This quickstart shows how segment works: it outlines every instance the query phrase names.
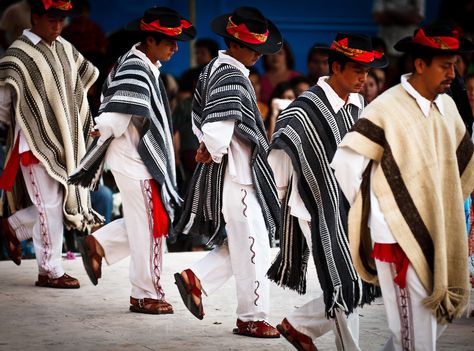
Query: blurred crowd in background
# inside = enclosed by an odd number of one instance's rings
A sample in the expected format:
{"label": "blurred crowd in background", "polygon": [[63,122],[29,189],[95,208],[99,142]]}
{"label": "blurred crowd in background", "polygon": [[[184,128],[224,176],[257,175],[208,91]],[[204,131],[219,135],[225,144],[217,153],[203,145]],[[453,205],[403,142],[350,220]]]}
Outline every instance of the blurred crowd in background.
{"label": "blurred crowd in background", "polygon": [[[332,43],[313,43],[309,37],[305,72],[296,71],[290,42],[285,42],[283,48],[278,54],[263,57],[263,71],[252,68],[249,77],[254,87],[258,101],[258,105],[270,139],[278,114],[294,99],[317,82],[320,77],[329,74],[328,56],[317,47],[328,46]],[[369,103],[385,90],[398,83],[401,75],[411,71],[411,61],[408,56],[395,52],[391,46],[401,38],[410,35],[424,21],[426,1],[374,0],[373,17],[379,28],[379,32],[373,43],[374,49],[385,52],[391,61],[386,69],[371,69],[361,93]],[[173,112],[174,138],[179,189],[183,197],[196,164],[194,158],[198,142],[192,131],[191,114],[193,93],[202,68],[216,56],[220,48],[218,42],[212,38],[198,38],[192,43],[196,66],[183,68],[183,73],[177,77],[166,73],[166,66],[162,75]],[[86,0],[72,0],[76,15],[70,19],[61,36],[69,41],[100,70],[100,77],[88,95],[94,116],[99,108],[102,83],[118,57],[130,49],[137,39],[122,29],[107,35],[90,17],[90,2]],[[15,1],[1,1],[0,6],[0,53],[4,50],[30,26],[29,0]],[[453,24],[460,34],[474,39],[474,1],[470,0],[441,1],[437,21]],[[92,195],[93,206],[106,217],[106,222],[121,216],[120,197],[111,175],[106,172],[103,185]],[[457,61],[457,82],[461,90],[466,89],[469,101],[465,111],[460,111],[465,119],[467,128],[471,128],[474,109],[474,61],[471,55],[459,55]],[[205,250],[205,243],[193,237],[184,237],[176,243],[169,243],[169,251]],[[74,234],[66,232],[64,252],[68,252],[72,259],[76,250]],[[32,243],[23,242],[24,259],[34,257]],[[7,257],[3,249],[0,253],[0,260]],[[4,155],[0,155],[0,165],[2,165]]]}

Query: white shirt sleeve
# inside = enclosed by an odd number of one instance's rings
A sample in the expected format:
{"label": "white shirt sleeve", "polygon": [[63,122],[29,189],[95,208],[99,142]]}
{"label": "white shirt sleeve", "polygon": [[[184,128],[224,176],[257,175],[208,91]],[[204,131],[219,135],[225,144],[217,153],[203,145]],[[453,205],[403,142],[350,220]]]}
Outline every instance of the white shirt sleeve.
{"label": "white shirt sleeve", "polygon": [[202,126],[202,131],[203,135],[202,140],[204,143],[214,162],[219,163],[221,162],[223,156],[228,153],[229,146],[234,132],[235,120],[225,120],[227,121],[222,121],[207,123]]}
{"label": "white shirt sleeve", "polygon": [[12,104],[12,91],[10,87],[6,86],[0,86],[0,122],[10,125],[11,124]]}
{"label": "white shirt sleeve", "polygon": [[334,173],[340,187],[346,198],[351,205],[354,203],[356,196],[359,191],[362,180],[362,176],[370,160],[367,158],[346,147],[339,147],[336,152],[330,166],[334,169]]}
{"label": "white shirt sleeve", "polygon": [[113,135],[116,138],[122,135],[126,130],[130,122],[133,115],[129,114],[125,114],[112,112],[104,112],[94,119],[96,123],[95,129],[100,130],[100,137],[98,141],[98,145],[101,145],[106,140]]}
{"label": "white shirt sleeve", "polygon": [[192,123],[192,130],[195,135],[200,143],[201,143],[203,136],[203,134],[196,126],[193,119],[191,119]]}
{"label": "white shirt sleeve", "polygon": [[273,171],[278,193],[279,198],[280,200],[284,198],[287,191],[290,179],[293,173],[293,166],[290,158],[286,152],[282,150],[278,149],[272,149],[269,154],[268,159],[269,164]]}

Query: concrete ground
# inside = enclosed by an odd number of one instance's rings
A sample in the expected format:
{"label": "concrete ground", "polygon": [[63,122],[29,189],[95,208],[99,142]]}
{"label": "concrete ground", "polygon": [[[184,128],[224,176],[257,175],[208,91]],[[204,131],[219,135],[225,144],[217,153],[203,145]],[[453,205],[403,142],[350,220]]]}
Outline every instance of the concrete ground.
{"label": "concrete ground", "polygon": [[[201,252],[191,253],[166,253],[164,260],[164,271],[162,275],[162,284],[167,294],[167,299],[174,307],[175,313],[171,315],[147,315],[128,312],[130,288],[128,278],[128,259],[111,266],[103,266],[103,277],[97,286],[92,285],[83,268],[81,259],[65,260],[64,265],[67,273],[81,280],[81,288],[76,290],[62,290],[34,287],[37,269],[35,260],[24,260],[19,268],[9,261],[0,261],[0,350],[20,351],[27,350],[62,350],[73,351],[98,350],[102,351],[129,350],[277,350],[291,350],[295,349],[283,338],[268,340],[251,338],[233,335],[232,330],[235,324],[236,302],[233,281],[228,282],[212,296],[204,298],[205,318],[201,321],[192,316],[184,306],[174,283],[173,273],[181,270],[205,254]],[[360,345],[362,350],[379,350],[389,336],[382,301],[378,300],[373,304],[360,310]],[[439,341],[438,350],[474,350],[474,319],[463,318],[450,325]],[[270,322],[274,325],[281,321],[290,310],[309,300],[311,295],[317,293],[316,284],[310,281],[307,296],[301,296],[272,284]],[[319,350],[336,350],[333,333],[331,332],[315,341]],[[310,267],[309,274],[314,276],[314,267]],[[472,296],[470,305],[474,305]]]}

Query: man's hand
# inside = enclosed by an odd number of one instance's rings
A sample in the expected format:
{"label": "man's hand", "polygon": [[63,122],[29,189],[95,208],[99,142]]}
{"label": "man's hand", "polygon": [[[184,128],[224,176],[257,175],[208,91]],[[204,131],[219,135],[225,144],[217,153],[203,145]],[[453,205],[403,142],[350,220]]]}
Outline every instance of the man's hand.
{"label": "man's hand", "polygon": [[195,160],[197,161],[195,162],[207,164],[212,162],[212,158],[205,145],[202,141],[196,153]]}
{"label": "man's hand", "polygon": [[100,131],[96,129],[93,129],[92,131],[91,129],[90,136],[93,138],[100,137]]}

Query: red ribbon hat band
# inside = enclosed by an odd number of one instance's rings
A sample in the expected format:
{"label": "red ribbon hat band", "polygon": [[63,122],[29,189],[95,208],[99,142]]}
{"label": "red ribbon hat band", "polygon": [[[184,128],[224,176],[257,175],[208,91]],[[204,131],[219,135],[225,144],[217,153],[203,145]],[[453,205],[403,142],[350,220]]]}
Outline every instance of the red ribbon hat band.
{"label": "red ribbon hat band", "polygon": [[145,31],[152,31],[159,32],[165,34],[169,36],[177,36],[181,34],[184,27],[185,30],[193,25],[189,22],[181,18],[181,22],[180,26],[176,27],[165,27],[161,26],[160,21],[158,20],[148,23],[144,22],[142,18],[140,24],[140,30]]}
{"label": "red ribbon hat band", "polygon": [[419,29],[413,38],[413,42],[421,45],[443,50],[455,50],[459,48],[460,44],[459,40],[453,35],[453,37],[445,36],[427,36],[423,30],[424,29]]}
{"label": "red ribbon hat band", "polygon": [[60,1],[46,0],[42,0],[45,10],[49,10],[51,8],[66,11],[67,11],[73,8],[72,7],[71,1]]}
{"label": "red ribbon hat band", "polygon": [[331,50],[334,50],[339,52],[353,60],[356,61],[367,63],[374,61],[375,59],[379,59],[383,57],[384,53],[375,50],[371,51],[365,51],[360,49],[350,48],[348,46],[348,38],[345,38],[338,41],[333,41],[330,47]]}
{"label": "red ribbon hat band", "polygon": [[248,44],[262,44],[266,42],[268,38],[269,31],[268,30],[264,33],[257,33],[251,32],[248,28],[245,23],[240,23],[242,24],[236,25],[229,16],[228,22],[226,28],[227,33],[239,40]]}

